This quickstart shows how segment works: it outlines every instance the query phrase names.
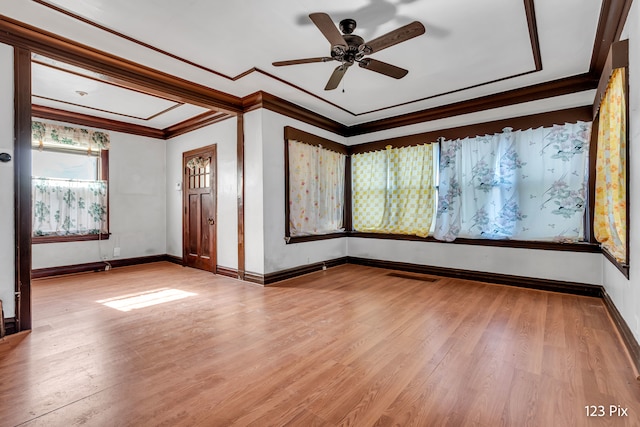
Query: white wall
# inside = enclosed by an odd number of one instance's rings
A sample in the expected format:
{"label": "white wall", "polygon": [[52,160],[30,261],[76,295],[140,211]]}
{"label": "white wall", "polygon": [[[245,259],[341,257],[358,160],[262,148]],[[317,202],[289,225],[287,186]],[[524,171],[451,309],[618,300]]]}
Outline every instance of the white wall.
{"label": "white wall", "polygon": [[[15,317],[15,303],[14,299],[15,285],[15,254],[14,221],[14,160],[7,163],[0,163],[0,234],[3,238],[0,238],[0,298],[3,302],[4,317]],[[13,48],[0,43],[0,86],[0,153],[7,152],[13,157],[14,149],[13,133],[14,129],[14,121]]]}
{"label": "white wall", "polygon": [[268,226],[264,227],[264,273],[269,273],[311,263],[347,256],[346,238],[330,239],[304,243],[286,244],[284,240],[285,230],[285,197],[284,174],[284,126],[291,126],[342,144],[347,143],[343,137],[267,110],[262,110],[263,161],[264,191],[264,224]]}
{"label": "white wall", "polygon": [[167,240],[166,253],[182,258],[183,254],[182,236],[182,190],[178,191],[176,185],[182,182],[183,176],[182,171],[183,153],[201,147],[216,144],[217,162],[217,250],[217,264],[229,268],[237,268],[237,156],[236,148],[237,142],[237,120],[232,118],[171,139],[167,141],[166,150],[167,165],[166,184],[167,193],[166,206],[167,217],[166,230]]}
{"label": "white wall", "polygon": [[245,239],[244,243],[245,251],[245,271],[264,275],[264,215],[263,196],[264,192],[263,183],[264,179],[263,160],[263,144],[262,123],[263,113],[260,109],[249,112],[244,115],[244,153],[245,157],[244,174],[244,223]]}
{"label": "white wall", "polygon": [[[110,131],[111,147],[109,154],[109,195],[110,239],[101,241],[53,243],[32,245],[32,257],[33,269],[86,263],[119,258],[130,258],[166,254],[166,216],[165,141],[151,138]],[[113,247],[119,247],[121,252],[117,258],[113,256]]]}
{"label": "white wall", "polygon": [[640,166],[640,151],[637,144],[640,139],[640,7],[639,1],[634,1],[630,10],[622,39],[629,38],[629,70],[630,102],[629,133],[630,137],[629,146],[629,167],[630,171],[628,200],[630,212],[629,248],[630,280],[626,279],[608,260],[604,259],[604,266],[603,285],[628,325],[635,335],[636,340],[640,342],[640,283],[638,271],[640,267],[640,234],[636,231],[640,229],[640,173],[640,169],[635,166]]}

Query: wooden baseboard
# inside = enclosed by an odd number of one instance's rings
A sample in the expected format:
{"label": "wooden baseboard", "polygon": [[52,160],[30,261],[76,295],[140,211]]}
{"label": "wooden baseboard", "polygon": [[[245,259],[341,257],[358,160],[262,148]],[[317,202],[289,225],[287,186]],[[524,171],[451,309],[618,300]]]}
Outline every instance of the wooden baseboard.
{"label": "wooden baseboard", "polygon": [[14,317],[10,317],[12,318],[4,318],[4,336],[6,336],[14,334],[18,332],[16,318]]}
{"label": "wooden baseboard", "polygon": [[606,291],[603,290],[602,298],[611,318],[621,337],[630,357],[636,371],[636,378],[640,381],[640,346],[628,325],[620,313],[612,300]]}
{"label": "wooden baseboard", "polygon": [[246,271],[245,271],[243,280],[248,282],[255,283],[260,285],[264,285],[265,283],[265,276],[262,274]]}
{"label": "wooden baseboard", "polygon": [[348,257],[348,263],[353,264],[410,272],[456,278],[498,284],[572,294],[597,297],[602,297],[603,286],[573,282],[569,282],[554,280],[502,274],[449,268],[407,263],[354,257]]}
{"label": "wooden baseboard", "polygon": [[182,257],[166,254],[165,257],[166,257],[166,261],[179,265],[184,266],[184,262]]}
{"label": "wooden baseboard", "polygon": [[216,268],[216,274],[219,275],[228,277],[236,279],[238,278],[238,273],[237,269],[217,265]]}
{"label": "wooden baseboard", "polygon": [[[354,257],[341,257],[338,258],[265,274],[245,272],[245,281],[266,285],[278,282],[335,266],[348,263],[381,268],[442,276],[529,288],[589,296],[602,297],[603,290],[602,286],[579,283],[475,271],[380,260]],[[31,270],[33,279],[62,275],[104,270],[107,264],[103,262],[88,263]],[[112,268],[162,261],[169,261],[183,266],[182,259],[171,255],[164,254],[151,256],[112,260],[108,261]],[[217,273],[224,276],[238,278],[238,270],[229,267],[217,266]]]}
{"label": "wooden baseboard", "polygon": [[347,263],[347,257],[338,258],[301,266],[276,272],[270,273],[264,275],[264,285],[272,284],[278,282],[321,270],[324,268],[329,268]]}
{"label": "wooden baseboard", "polygon": [[62,275],[98,271],[104,271],[107,266],[107,262],[113,268],[163,261],[172,261],[167,254],[150,256],[111,260],[104,262],[96,262],[63,266],[35,269],[31,273],[31,278],[36,279]]}

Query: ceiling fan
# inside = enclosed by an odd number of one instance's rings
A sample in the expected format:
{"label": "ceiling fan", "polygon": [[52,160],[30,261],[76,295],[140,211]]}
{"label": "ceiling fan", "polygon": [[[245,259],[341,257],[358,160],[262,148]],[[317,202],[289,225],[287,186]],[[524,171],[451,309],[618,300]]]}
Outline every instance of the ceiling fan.
{"label": "ceiling fan", "polygon": [[408,70],[365,56],[426,33],[425,28],[418,20],[413,22],[367,42],[361,37],[352,33],[356,27],[356,21],[352,19],[344,19],[339,24],[340,31],[336,27],[329,15],[325,13],[311,13],[309,17],[330,43],[332,47],[330,57],[320,57],[274,62],[273,66],[284,66],[320,62],[337,61],[341,63],[333,72],[326,85],[325,90],[332,90],[337,88],[348,68],[357,62],[360,67],[398,79],[402,78],[407,74]]}

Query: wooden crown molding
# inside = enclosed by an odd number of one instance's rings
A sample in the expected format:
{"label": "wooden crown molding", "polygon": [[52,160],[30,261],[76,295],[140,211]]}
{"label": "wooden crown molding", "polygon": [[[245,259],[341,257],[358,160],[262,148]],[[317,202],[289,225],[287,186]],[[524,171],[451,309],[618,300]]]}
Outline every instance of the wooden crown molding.
{"label": "wooden crown molding", "polygon": [[347,134],[347,127],[339,122],[328,118],[322,115],[263,91],[259,91],[242,98],[242,105],[245,113],[259,108],[263,108],[315,126],[343,136]]}
{"label": "wooden crown molding", "polygon": [[164,139],[170,139],[187,133],[228,119],[235,116],[215,111],[208,111],[179,123],[164,129]]}
{"label": "wooden crown molding", "polygon": [[593,49],[589,72],[598,79],[605,67],[610,47],[614,42],[619,41],[633,0],[603,0]]}

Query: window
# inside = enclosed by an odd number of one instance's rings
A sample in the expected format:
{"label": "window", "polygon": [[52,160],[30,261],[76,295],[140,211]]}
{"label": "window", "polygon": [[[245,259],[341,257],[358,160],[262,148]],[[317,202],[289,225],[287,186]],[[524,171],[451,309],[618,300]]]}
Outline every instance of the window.
{"label": "window", "polygon": [[421,144],[423,145],[394,148],[388,146],[383,150],[352,155],[353,171],[352,177],[353,197],[353,227],[355,231],[415,235],[425,238],[431,230],[436,200],[436,190],[434,186],[433,144]]}
{"label": "window", "polygon": [[298,237],[307,236],[327,235],[344,232],[345,202],[345,175],[347,159],[346,148],[337,144],[292,128],[285,128],[286,178],[287,195],[286,200],[287,222],[286,235],[289,239]]}
{"label": "window", "polygon": [[33,121],[32,126],[32,176],[33,242],[38,243],[99,238],[108,233],[108,200],[107,191],[109,138],[106,133]]}
{"label": "window", "polygon": [[597,241],[601,243],[603,249],[619,263],[625,265],[627,261],[627,204],[626,193],[627,177],[626,154],[627,149],[626,128],[625,77],[625,68],[618,68],[613,71],[600,106],[599,117],[597,149],[595,197],[594,234]]}
{"label": "window", "polygon": [[441,147],[440,172],[440,193],[434,237],[440,240],[452,241],[459,237],[473,239],[505,239],[539,241],[576,242],[584,240],[584,221],[587,196],[587,178],[589,143],[591,125],[588,121],[513,132],[507,127],[502,133],[480,137],[443,141]]}

